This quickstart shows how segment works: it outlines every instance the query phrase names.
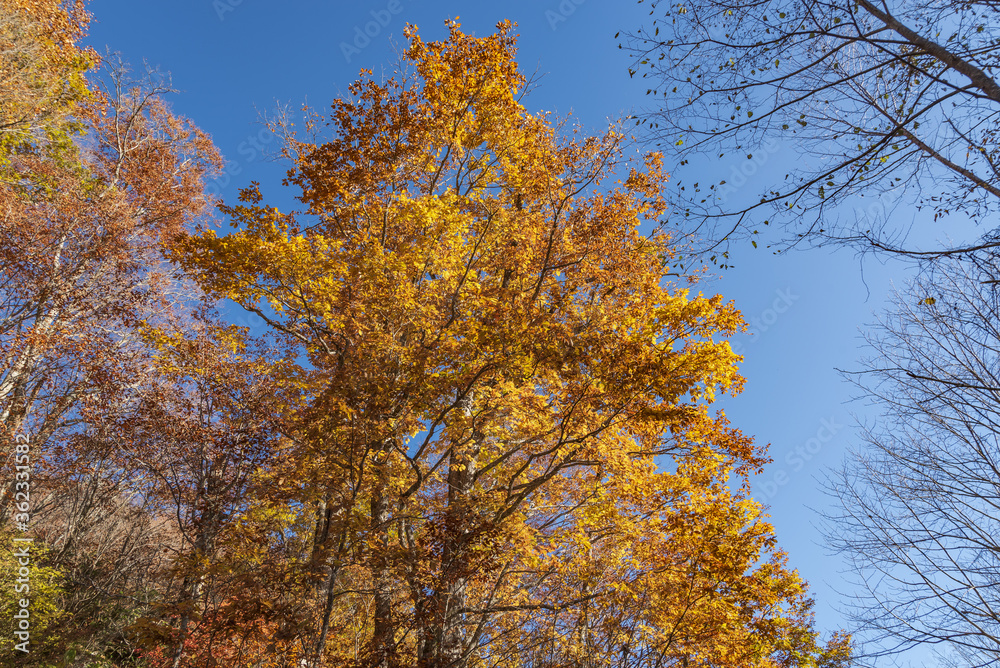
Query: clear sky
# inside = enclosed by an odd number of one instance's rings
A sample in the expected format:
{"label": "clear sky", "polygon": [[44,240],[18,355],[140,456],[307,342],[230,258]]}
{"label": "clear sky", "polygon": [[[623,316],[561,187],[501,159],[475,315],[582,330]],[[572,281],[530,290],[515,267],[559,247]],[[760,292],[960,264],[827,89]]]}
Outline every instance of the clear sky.
{"label": "clear sky", "polygon": [[[276,103],[309,104],[320,109],[346,90],[362,66],[378,72],[390,64],[406,23],[417,24],[425,40],[445,37],[444,20],[458,16],[465,31],[486,34],[505,17],[518,23],[519,61],[524,71],[544,74],[538,89],[527,102],[528,109],[572,113],[589,129],[604,130],[609,122],[647,104],[643,82],[628,78],[628,56],[618,48],[614,33],[639,27],[649,8],[630,1],[588,0],[517,0],[491,3],[436,0],[283,0],[92,0],[91,46],[117,51],[138,70],[144,61],[170,75],[180,94],[172,96],[173,108],[208,132],[229,161],[226,176],[213,186],[229,201],[251,180],[260,180],[265,196],[275,194],[284,169],[262,157],[278,145],[257,123],[258,112],[273,109]],[[899,266],[863,265],[848,251],[807,250],[777,257],[748,243],[733,248],[734,268],[701,289],[733,298],[756,334],[740,338],[747,386],[743,394],[723,404],[734,425],[770,445],[774,462],[754,484],[758,498],[768,504],[781,543],[814,589],[820,629],[831,630],[843,624],[836,609],[846,585],[838,559],[826,555],[814,513],[830,504],[816,484],[825,467],[837,464],[855,437],[851,413],[865,410],[863,405],[845,403],[853,393],[834,368],[855,369],[860,350],[859,328],[883,307],[892,276],[901,284],[905,274]],[[783,175],[788,161],[801,159],[790,146],[758,155],[759,165],[744,187],[748,193],[771,177]],[[715,162],[695,165],[693,178],[730,179],[745,165],[729,155]]]}

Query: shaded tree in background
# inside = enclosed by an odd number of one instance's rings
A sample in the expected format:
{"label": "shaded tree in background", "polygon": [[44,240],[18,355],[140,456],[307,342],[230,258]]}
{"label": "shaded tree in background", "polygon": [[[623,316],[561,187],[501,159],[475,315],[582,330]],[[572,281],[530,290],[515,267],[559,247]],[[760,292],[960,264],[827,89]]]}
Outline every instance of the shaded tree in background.
{"label": "shaded tree in background", "polygon": [[876,422],[864,431],[865,446],[849,457],[843,469],[827,482],[842,508],[828,516],[830,542],[850,559],[861,591],[852,614],[872,644],[869,655],[889,654],[920,644],[942,648],[945,658],[960,666],[989,666],[1000,661],[1000,485],[1000,379],[998,266],[987,259],[977,264],[947,259],[897,298],[897,306],[866,337],[873,353],[855,379],[864,394],[881,412]]}
{"label": "shaded tree in background", "polygon": [[[77,45],[88,20],[81,2],[3,0],[0,4],[0,257],[0,433],[5,474],[0,485],[0,532],[6,545],[14,529],[10,524],[15,434],[30,442],[31,535],[37,540],[38,618],[53,620],[48,629],[38,626],[28,658],[4,645],[1,660],[53,665],[69,650],[88,660],[127,660],[134,647],[126,628],[148,607],[164,562],[161,548],[171,544],[170,528],[145,494],[141,467],[127,457],[116,432],[107,428],[132,408],[156,353],[142,337],[146,326],[177,326],[185,321],[200,292],[165,260],[164,248],[172,237],[209,209],[201,188],[203,177],[217,167],[219,158],[208,139],[188,122],[171,114],[162,97],[168,90],[153,77],[134,81],[123,68],[109,62],[101,78],[92,69],[98,58]],[[8,609],[14,588],[3,587],[3,605]]]}
{"label": "shaded tree in background", "polygon": [[[252,562],[233,563],[246,554],[235,549],[228,538],[233,522],[246,515],[255,494],[261,494],[254,477],[277,452],[280,428],[275,422],[273,385],[268,378],[273,350],[248,341],[244,329],[221,325],[203,315],[184,331],[150,330],[146,334],[159,354],[131,412],[116,417],[118,456],[131,461],[138,474],[128,485],[150,501],[150,513],[170,528],[170,567],[160,572],[155,606],[130,629],[145,641],[166,639],[173,644],[167,655],[171,666],[204,665],[213,645],[232,636],[232,628],[240,626],[228,616],[243,573],[258,566]],[[238,665],[238,654],[222,657],[230,665]]]}
{"label": "shaded tree in background", "polygon": [[[755,236],[771,222],[784,228],[782,246],[806,239],[814,243],[832,242],[925,258],[1000,245],[992,228],[967,245],[920,247],[908,243],[906,227],[890,218],[895,205],[913,201],[924,214],[921,230],[935,230],[931,222],[961,213],[980,222],[996,212],[1000,203],[1000,147],[997,142],[1000,117],[1000,87],[995,76],[1000,63],[1000,4],[989,0],[687,0],[678,3],[653,0],[648,25],[628,36],[622,46],[637,58],[629,73],[640,73],[656,103],[641,118],[661,146],[674,149],[683,166],[697,154],[740,161],[759,160],[764,147],[789,146],[803,155],[798,168],[764,185],[758,196],[736,196],[732,176],[679,185],[672,203],[682,230],[709,237],[720,254],[725,252],[724,241]],[[724,265],[726,255],[712,257]]]}

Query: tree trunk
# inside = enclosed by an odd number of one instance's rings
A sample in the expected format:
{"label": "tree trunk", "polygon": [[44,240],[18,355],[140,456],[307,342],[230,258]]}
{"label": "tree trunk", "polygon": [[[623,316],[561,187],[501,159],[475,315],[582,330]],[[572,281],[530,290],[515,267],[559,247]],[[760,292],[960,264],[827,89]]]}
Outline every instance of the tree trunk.
{"label": "tree trunk", "polygon": [[465,417],[472,420],[472,439],[469,447],[463,451],[454,450],[449,463],[448,484],[448,507],[445,520],[446,540],[442,553],[441,585],[436,595],[435,608],[437,612],[436,651],[427,664],[435,668],[463,668],[467,665],[465,628],[468,584],[471,571],[469,545],[475,525],[475,509],[471,497],[474,485],[482,436],[476,429],[473,414],[473,393],[471,389],[461,404]]}
{"label": "tree trunk", "polygon": [[389,504],[386,494],[388,485],[384,468],[379,473],[371,498],[371,511],[370,528],[372,539],[372,553],[371,557],[374,604],[373,635],[372,643],[373,657],[372,665],[378,668],[389,668],[395,663],[394,656],[395,631],[392,616],[391,583],[388,554],[389,544]]}

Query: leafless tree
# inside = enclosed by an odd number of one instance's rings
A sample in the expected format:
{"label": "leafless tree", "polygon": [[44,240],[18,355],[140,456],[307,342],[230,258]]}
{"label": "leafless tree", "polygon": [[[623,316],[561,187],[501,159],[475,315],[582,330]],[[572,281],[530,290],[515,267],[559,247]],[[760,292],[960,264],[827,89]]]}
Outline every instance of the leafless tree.
{"label": "leafless tree", "polygon": [[[920,229],[933,231],[932,222],[962,213],[979,221],[1000,208],[1000,85],[995,75],[1000,64],[1000,3],[995,0],[685,0],[677,3],[652,0],[649,24],[624,38],[623,45],[636,59],[629,73],[645,78],[658,103],[639,117],[662,147],[677,152],[681,167],[674,205],[685,230],[710,239],[712,248],[724,251],[726,241],[754,236],[768,224],[783,228],[782,248],[799,243],[844,243],[921,258],[959,254],[1000,245],[988,222],[982,237],[966,244],[922,246],[892,214],[898,204],[916,204]],[[735,192],[768,154],[779,149],[799,151],[799,160],[785,160],[755,195]],[[717,161],[730,153],[738,160],[699,183],[684,182],[683,167],[700,152]]]}
{"label": "leafless tree", "polygon": [[985,257],[976,262],[943,259],[899,296],[897,311],[882,319],[866,337],[874,353],[854,377],[859,387],[880,411],[880,418],[863,430],[864,442],[828,480],[828,490],[837,498],[839,509],[827,515],[827,533],[832,546],[845,555],[857,577],[858,593],[850,606],[850,615],[869,642],[870,660],[918,645],[939,648],[951,664],[962,666],[990,666],[1000,662],[1000,323],[996,316],[1000,301],[995,280],[1000,274],[996,258]]}

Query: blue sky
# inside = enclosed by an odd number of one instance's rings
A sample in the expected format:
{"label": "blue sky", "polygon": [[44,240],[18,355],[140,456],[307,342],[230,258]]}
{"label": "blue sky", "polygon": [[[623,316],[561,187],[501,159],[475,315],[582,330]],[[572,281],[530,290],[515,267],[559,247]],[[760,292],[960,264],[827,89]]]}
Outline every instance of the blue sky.
{"label": "blue sky", "polygon": [[[265,196],[275,194],[285,168],[264,159],[264,152],[277,149],[277,142],[257,124],[258,113],[284,103],[322,108],[345,91],[361,67],[387,69],[406,22],[416,24],[426,40],[445,36],[444,20],[458,16],[465,31],[486,34],[503,18],[516,21],[522,70],[543,74],[539,87],[527,102],[528,109],[570,113],[595,132],[647,102],[643,83],[628,77],[629,60],[613,35],[640,26],[647,14],[647,4],[593,0],[554,0],[475,3],[438,0],[360,0],[353,2],[306,0],[92,0],[91,46],[116,50],[138,70],[144,62],[170,74],[179,94],[172,97],[173,108],[208,132],[229,161],[225,177],[213,186],[229,201],[251,180],[260,180]],[[763,247],[754,250],[747,242],[733,248],[733,267],[702,289],[734,300],[756,333],[739,339],[748,384],[743,394],[723,404],[734,425],[770,445],[774,462],[756,482],[757,497],[768,504],[780,541],[814,589],[820,628],[830,631],[843,623],[835,609],[847,584],[840,573],[841,563],[823,550],[814,510],[829,505],[816,482],[826,466],[836,465],[855,438],[852,414],[865,406],[846,403],[853,393],[834,368],[856,368],[862,342],[858,331],[883,305],[893,277],[901,286],[905,273],[901,267],[868,261],[863,266],[850,251],[809,250],[776,257]],[[791,146],[778,146],[758,157],[759,166],[743,188],[749,193],[799,158]],[[728,178],[743,166],[729,155],[717,161],[696,164],[695,174],[682,177]]]}

